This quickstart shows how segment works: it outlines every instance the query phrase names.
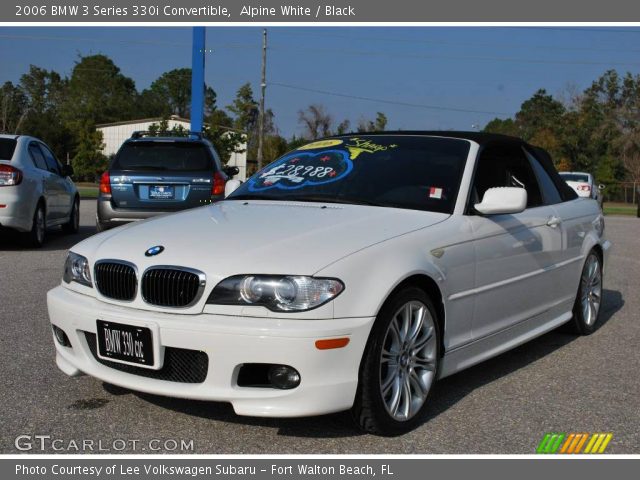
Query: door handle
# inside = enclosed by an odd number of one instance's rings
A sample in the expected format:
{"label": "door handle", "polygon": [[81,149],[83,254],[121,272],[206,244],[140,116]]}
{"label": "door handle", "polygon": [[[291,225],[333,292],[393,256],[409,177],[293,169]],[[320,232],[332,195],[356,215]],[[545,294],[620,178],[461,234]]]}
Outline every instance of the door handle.
{"label": "door handle", "polygon": [[559,217],[553,216],[551,216],[548,220],[546,224],[546,225],[551,227],[554,228],[558,226],[562,223],[562,221]]}

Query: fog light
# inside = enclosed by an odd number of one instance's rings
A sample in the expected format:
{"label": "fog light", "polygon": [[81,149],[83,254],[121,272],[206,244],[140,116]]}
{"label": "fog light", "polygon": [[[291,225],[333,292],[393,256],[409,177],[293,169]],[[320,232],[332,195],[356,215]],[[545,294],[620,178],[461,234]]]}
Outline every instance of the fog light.
{"label": "fog light", "polygon": [[274,365],[270,367],[268,374],[268,379],[272,386],[279,389],[291,389],[297,387],[300,383],[301,379],[298,371],[292,367],[284,365]]}
{"label": "fog light", "polygon": [[64,331],[58,327],[54,325],[53,326],[53,331],[56,339],[60,345],[67,347],[71,347],[71,344],[68,337]]}

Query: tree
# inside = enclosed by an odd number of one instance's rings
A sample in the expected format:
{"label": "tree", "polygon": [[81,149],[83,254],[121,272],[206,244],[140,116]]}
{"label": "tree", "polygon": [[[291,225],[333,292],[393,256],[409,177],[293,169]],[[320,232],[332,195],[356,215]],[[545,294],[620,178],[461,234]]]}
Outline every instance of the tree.
{"label": "tree", "polygon": [[364,118],[361,118],[358,123],[357,131],[361,133],[367,132],[384,131],[386,127],[388,121],[386,115],[381,112],[377,112],[375,120],[368,120]]}
{"label": "tree", "polygon": [[0,132],[14,134],[19,133],[23,122],[28,112],[28,104],[27,99],[22,90],[11,82],[6,82],[0,89]]}
{"label": "tree", "polygon": [[489,133],[494,133],[507,135],[514,136],[519,136],[519,132],[518,128],[513,119],[504,119],[495,118],[488,123],[484,128],[483,131]]}
{"label": "tree", "polygon": [[[147,116],[161,116],[176,115],[185,118],[189,118],[191,110],[191,81],[192,73],[190,68],[179,68],[164,73],[152,83],[150,87],[142,92],[138,100],[141,107]],[[216,92],[210,87],[205,85],[204,98],[205,116],[213,110],[216,102]]]}
{"label": "tree", "polygon": [[304,126],[304,136],[310,140],[314,140],[331,134],[331,131],[333,120],[330,114],[326,112],[324,106],[317,104],[312,104],[305,110],[301,110],[298,112],[299,122]]}
{"label": "tree", "polygon": [[82,56],[76,64],[69,79],[62,111],[63,120],[76,129],[83,125],[95,126],[97,124],[132,119],[137,115],[136,108],[137,93],[134,81],[120,73],[120,69],[105,55]]}
{"label": "tree", "polygon": [[85,125],[84,128],[79,129],[79,136],[76,155],[72,158],[72,163],[74,170],[74,176],[76,180],[95,182],[100,174],[107,169],[108,161],[107,157],[101,152],[104,147],[102,133]]}
{"label": "tree", "polygon": [[239,88],[231,105],[227,106],[227,109],[235,116],[233,125],[236,129],[247,132],[253,132],[257,126],[259,112],[258,107],[258,103],[253,97],[253,92],[250,83],[245,83]]}
{"label": "tree", "polygon": [[29,72],[23,75],[20,80],[20,87],[25,96],[27,103],[27,110],[22,129],[31,135],[39,138],[49,145],[57,156],[62,159],[73,149],[74,142],[72,133],[66,124],[60,121],[62,106],[65,98],[67,87],[67,81],[54,71],[50,71],[31,65]]}
{"label": "tree", "polygon": [[336,134],[338,135],[342,135],[348,133],[350,130],[350,120],[346,119],[341,122],[340,122],[336,128]]}

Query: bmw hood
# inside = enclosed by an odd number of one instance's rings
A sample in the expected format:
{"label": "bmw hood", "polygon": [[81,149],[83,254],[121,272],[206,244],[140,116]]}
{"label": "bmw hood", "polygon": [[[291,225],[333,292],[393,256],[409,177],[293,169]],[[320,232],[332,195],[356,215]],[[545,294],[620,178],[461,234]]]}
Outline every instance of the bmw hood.
{"label": "bmw hood", "polygon": [[[259,201],[225,201],[216,204],[132,224],[92,237],[72,249],[94,261],[102,259],[117,259],[129,261],[142,268],[153,265],[176,265],[194,268],[222,277],[243,273],[286,274],[311,275],[331,263],[359,250],[394,237],[438,223],[449,217],[445,214],[410,210],[353,205]],[[154,246],[164,247],[148,252]]]}

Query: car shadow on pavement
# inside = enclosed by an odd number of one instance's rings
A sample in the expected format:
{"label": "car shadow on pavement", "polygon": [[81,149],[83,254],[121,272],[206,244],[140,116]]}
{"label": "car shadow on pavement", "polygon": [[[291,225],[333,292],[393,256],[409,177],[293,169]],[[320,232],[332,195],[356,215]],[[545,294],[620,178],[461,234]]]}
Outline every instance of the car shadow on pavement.
{"label": "car shadow on pavement", "polygon": [[80,226],[79,231],[75,234],[68,234],[64,232],[58,227],[47,230],[45,242],[42,248],[34,248],[28,245],[23,235],[17,232],[6,229],[0,231],[0,251],[31,251],[35,252],[42,251],[46,251],[67,250],[77,243],[95,234],[96,230],[95,226]]}
{"label": "car shadow on pavement", "polygon": [[[212,420],[247,425],[276,428],[279,435],[306,438],[331,438],[352,437],[362,435],[353,422],[349,412],[344,412],[314,417],[298,418],[262,418],[237,416],[230,405],[225,403],[177,399],[130,391],[103,383],[103,388],[109,393],[116,395],[133,394],[144,400],[160,407],[184,414]],[[566,327],[563,326],[499,356],[438,382],[429,400],[428,412],[421,427],[453,406],[474,390],[510,374],[542,358],[572,342],[579,337],[570,333],[565,333]],[[604,302],[598,329],[603,328],[616,312],[625,304],[620,291],[604,290]]]}

